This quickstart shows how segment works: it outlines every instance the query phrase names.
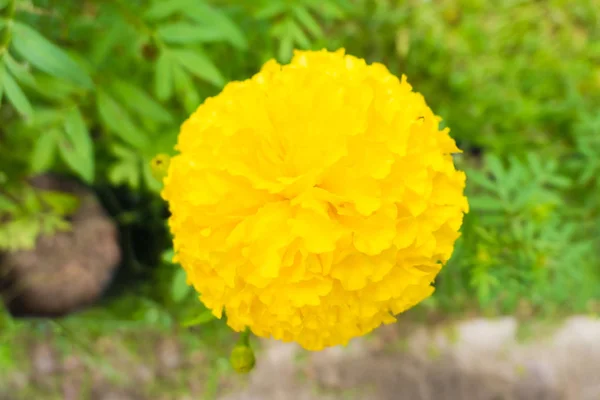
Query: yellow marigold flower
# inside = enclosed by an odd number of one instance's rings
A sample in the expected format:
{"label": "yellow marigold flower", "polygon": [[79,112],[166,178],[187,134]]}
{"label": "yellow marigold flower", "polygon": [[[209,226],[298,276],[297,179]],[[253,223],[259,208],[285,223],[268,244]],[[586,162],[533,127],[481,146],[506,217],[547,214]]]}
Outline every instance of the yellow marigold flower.
{"label": "yellow marigold flower", "polygon": [[464,196],[465,174],[455,169],[451,153],[459,152],[447,129],[439,130],[439,121],[420,94],[413,92],[405,77],[400,80],[379,63],[371,64],[340,51],[297,51],[288,66],[269,60],[260,72],[247,81],[229,83],[217,97],[207,99],[182,126],[177,145],[178,154],[171,159],[163,193],[172,213],[170,222],[177,258],[205,304],[219,319],[225,310],[229,327],[240,332],[248,326],[255,335],[297,342],[309,351],[346,343],[352,338],[367,333],[428,297],[434,290],[431,283],[452,252],[468,203]]}

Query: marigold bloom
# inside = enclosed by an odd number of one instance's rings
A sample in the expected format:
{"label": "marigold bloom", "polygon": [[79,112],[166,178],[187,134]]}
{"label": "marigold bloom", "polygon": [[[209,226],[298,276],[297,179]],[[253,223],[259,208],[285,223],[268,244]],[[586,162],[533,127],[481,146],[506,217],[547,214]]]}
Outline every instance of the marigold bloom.
{"label": "marigold bloom", "polygon": [[367,333],[383,323],[394,322],[394,316],[419,303],[433,292],[432,282],[452,252],[468,203],[464,196],[465,174],[455,169],[451,154],[460,151],[446,129],[439,130],[439,121],[420,94],[414,92],[403,76],[401,81],[380,64],[371,64],[340,51],[322,51],[298,51],[288,66],[269,60],[260,72],[247,81],[229,83],[217,97],[207,99],[182,126],[177,145],[178,154],[171,159],[163,193],[171,208],[170,226],[177,260],[187,272],[188,280],[200,294],[201,301],[219,318],[225,310],[229,326],[237,332],[249,327],[255,335],[297,342],[309,351],[346,343],[352,338]]}

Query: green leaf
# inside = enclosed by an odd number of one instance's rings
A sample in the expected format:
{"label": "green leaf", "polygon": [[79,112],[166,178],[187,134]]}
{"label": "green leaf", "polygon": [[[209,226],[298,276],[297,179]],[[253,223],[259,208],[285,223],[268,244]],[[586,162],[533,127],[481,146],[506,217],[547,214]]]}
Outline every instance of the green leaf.
{"label": "green leaf", "polygon": [[185,11],[192,2],[189,0],[171,0],[167,1],[161,0],[156,0],[150,8],[144,13],[144,17],[149,20],[158,20],[167,18],[179,12]]}
{"label": "green leaf", "polygon": [[313,3],[310,7],[316,12],[323,17],[331,19],[339,19],[344,17],[344,12],[343,8],[342,8],[331,1],[318,1]]}
{"label": "green leaf", "polygon": [[0,59],[0,105],[1,105],[4,93],[4,76],[6,72],[5,71],[4,63]]}
{"label": "green leaf", "polygon": [[182,102],[187,112],[190,113],[196,109],[200,103],[200,98],[190,77],[183,68],[178,65],[173,70],[174,81],[179,98]]}
{"label": "green leaf", "polygon": [[293,7],[293,12],[297,19],[313,36],[318,37],[323,37],[323,32],[321,28],[317,22],[308,11],[304,7],[300,6]]}
{"label": "green leaf", "polygon": [[118,161],[110,168],[108,176],[112,184],[117,185],[125,184],[134,189],[139,188],[140,182],[140,161],[138,155],[130,149],[123,146],[115,145],[112,150],[117,157]]}
{"label": "green leaf", "polygon": [[27,117],[31,117],[33,114],[33,110],[31,105],[25,94],[11,75],[5,72],[3,78],[4,90],[7,98],[19,113]]}
{"label": "green leaf", "polygon": [[[35,88],[38,93],[50,100],[61,102],[73,95],[80,89],[76,84],[48,75],[40,75],[35,76]],[[36,117],[37,119],[37,112]]]}
{"label": "green leaf", "polygon": [[268,2],[265,6],[257,11],[254,16],[255,18],[260,20],[265,19],[270,19],[281,14],[286,12],[290,6],[284,2]]}
{"label": "green leaf", "polygon": [[173,278],[171,288],[171,296],[174,302],[178,303],[185,299],[190,292],[192,288],[187,283],[187,279],[186,272],[182,268],[178,268]]}
{"label": "green leaf", "polygon": [[87,73],[65,52],[53,43],[49,41],[35,30],[27,25],[21,23],[15,22],[13,29],[13,37],[12,42],[16,51],[25,59],[33,65],[41,70],[53,76],[74,82],[84,87],[89,88],[93,88],[93,82]]}
{"label": "green leaf", "polygon": [[29,70],[24,66],[20,64],[9,54],[4,54],[4,60],[9,72],[21,83],[26,85],[30,87],[35,87],[36,83],[35,79]]}
{"label": "green leaf", "polygon": [[290,34],[286,34],[286,35],[282,37],[280,43],[278,51],[278,58],[281,62],[285,62],[289,61],[292,56],[293,50],[293,38]]}
{"label": "green leaf", "polygon": [[169,248],[163,252],[161,257],[162,261],[169,264],[173,264],[174,252],[173,248]]}
{"label": "green leaf", "polygon": [[116,19],[107,28],[102,34],[94,38],[93,46],[90,52],[90,61],[95,65],[99,65],[105,61],[112,62],[111,53],[114,48],[121,44],[131,31],[135,32],[134,28],[123,22],[122,18],[119,18],[117,13],[112,17]]}
{"label": "green leaf", "polygon": [[469,184],[474,183],[478,185],[495,193],[498,191],[498,183],[493,181],[486,176],[481,172],[474,169],[467,169],[467,181]]}
{"label": "green leaf", "polygon": [[470,208],[471,206],[474,210],[489,211],[502,211],[504,208],[504,204],[498,199],[490,196],[484,195],[478,195],[472,196],[469,200]]}
{"label": "green leaf", "polygon": [[181,323],[181,326],[185,327],[189,327],[201,325],[205,324],[212,321],[216,319],[216,318],[212,313],[212,312],[207,310],[195,317],[186,320]]}
{"label": "green leaf", "polygon": [[488,154],[485,160],[485,165],[498,181],[504,181],[506,177],[506,171],[500,159],[497,155],[493,154]]}
{"label": "green leaf", "polygon": [[80,176],[86,183],[92,183],[94,178],[94,158],[93,143],[79,109],[75,107],[69,110],[65,119],[64,128],[64,140],[59,141],[59,147],[62,158],[72,170]]}
{"label": "green leaf", "polygon": [[86,125],[80,110],[76,106],[67,112],[65,120],[65,133],[78,152],[93,159],[93,144]]}
{"label": "green leaf", "polygon": [[41,229],[40,220],[34,217],[25,217],[12,220],[4,224],[0,225],[0,250],[10,251],[27,250],[33,249]]}
{"label": "green leaf", "polygon": [[215,85],[215,86],[222,87],[226,81],[218,69],[208,57],[201,52],[185,49],[175,49],[170,51],[176,60],[188,71],[199,78]]}
{"label": "green leaf", "polygon": [[296,43],[298,43],[302,48],[306,49],[310,47],[311,43],[309,39],[295,21],[291,20],[288,22],[289,28],[289,32],[294,38]]}
{"label": "green leaf", "polygon": [[148,141],[144,134],[140,132],[125,109],[103,90],[98,90],[97,95],[97,105],[100,118],[104,125],[111,131],[117,135],[122,139],[134,147],[140,149],[147,145]]}
{"label": "green leaf", "polygon": [[16,366],[16,361],[17,357],[15,355],[14,347],[9,343],[0,343],[0,368],[4,371],[9,372],[14,369],[17,365]]}
{"label": "green leaf", "polygon": [[228,40],[231,44],[239,49],[244,50],[248,48],[246,36],[236,24],[222,11],[204,2],[200,2],[185,10],[185,15],[190,18],[222,33],[224,38]]}
{"label": "green leaf", "polygon": [[158,28],[157,35],[165,42],[177,44],[199,43],[216,42],[221,41],[226,38],[223,33],[213,27],[194,24],[186,22],[177,22],[164,25]]}
{"label": "green leaf", "polygon": [[80,201],[78,197],[72,194],[55,191],[48,191],[44,190],[39,192],[39,196],[43,199],[44,202],[50,206],[55,213],[61,216],[65,216],[73,214],[78,208],[80,204]]}
{"label": "green leaf", "polygon": [[162,51],[158,59],[155,67],[154,84],[154,90],[155,94],[160,101],[165,101],[172,97],[173,91],[173,60],[167,51]]}
{"label": "green leaf", "polygon": [[4,195],[0,194],[0,212],[4,212],[13,213],[17,212],[19,210],[19,206],[15,201],[8,197]]}
{"label": "green leaf", "polygon": [[172,117],[164,107],[139,87],[122,80],[115,80],[112,86],[114,91],[123,103],[127,105],[131,111],[135,112],[140,116],[159,122],[168,122],[172,121]]}
{"label": "green leaf", "polygon": [[54,162],[57,146],[57,140],[59,133],[55,130],[45,130],[40,132],[34,144],[31,156],[30,166],[32,174],[37,174],[48,171]]}

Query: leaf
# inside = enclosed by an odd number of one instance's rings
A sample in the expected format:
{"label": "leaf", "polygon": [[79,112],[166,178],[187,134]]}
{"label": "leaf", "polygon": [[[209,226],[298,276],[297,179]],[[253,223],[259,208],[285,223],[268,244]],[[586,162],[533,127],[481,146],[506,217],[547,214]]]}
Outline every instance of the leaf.
{"label": "leaf", "polygon": [[0,105],[1,105],[4,93],[4,81],[5,69],[4,64],[3,64],[0,59]]}
{"label": "leaf", "polygon": [[117,185],[125,184],[134,189],[138,188],[140,184],[140,161],[136,153],[126,147],[115,145],[113,148],[113,152],[119,160],[110,168],[108,176],[112,184]]}
{"label": "leaf", "polygon": [[308,11],[304,7],[300,6],[293,7],[293,12],[297,19],[313,36],[318,37],[323,37],[323,32],[321,28],[317,22]]}
{"label": "leaf", "polygon": [[168,248],[170,249],[165,250],[162,255],[161,257],[162,261],[169,264],[173,264],[174,252],[173,248]]}
{"label": "leaf", "polygon": [[178,268],[173,278],[171,288],[171,296],[174,302],[179,303],[187,297],[190,292],[192,288],[187,283],[187,279],[186,272],[182,268]]}
{"label": "leaf", "polygon": [[200,103],[200,98],[190,77],[180,66],[176,66],[173,72],[175,84],[178,94],[179,98],[183,101],[183,104],[187,112],[190,113],[196,109]]}
{"label": "leaf", "polygon": [[337,5],[331,1],[318,1],[313,3],[310,7],[316,12],[323,17],[331,19],[339,19],[344,17],[344,12],[343,8]]}
{"label": "leaf", "polygon": [[164,25],[158,28],[157,35],[163,40],[168,43],[181,44],[215,42],[223,40],[226,37],[219,30],[212,27],[203,26],[186,22],[178,22],[170,24]]}
{"label": "leaf", "polygon": [[60,216],[65,216],[73,214],[78,208],[80,204],[80,201],[78,197],[72,194],[60,192],[61,191],[48,191],[44,190],[39,192],[39,196],[43,199],[43,201],[51,207],[53,211]]}
{"label": "leaf", "polygon": [[226,81],[218,69],[207,56],[200,52],[186,49],[175,49],[171,51],[173,56],[184,68],[197,77],[215,85],[215,86],[222,87]]}
{"label": "leaf", "polygon": [[31,156],[30,166],[32,174],[38,174],[47,171],[52,165],[56,154],[58,133],[56,130],[46,130],[40,132],[34,144]]}
{"label": "leaf", "polygon": [[93,65],[99,65],[105,61],[111,62],[111,51],[117,46],[122,43],[124,38],[126,38],[128,34],[128,30],[132,30],[135,32],[132,27],[126,24],[116,15],[114,15],[115,20],[106,29],[102,34],[94,38],[93,46],[90,52],[90,59]]}
{"label": "leaf", "polygon": [[549,182],[557,188],[564,189],[568,189],[572,184],[573,186],[573,181],[571,178],[563,176],[557,175],[553,176],[549,176]]}
{"label": "leaf", "polygon": [[135,112],[141,116],[159,122],[168,122],[172,121],[172,117],[166,109],[140,88],[128,82],[121,80],[115,80],[112,85],[114,91],[118,96],[122,102],[128,106],[130,110]]}
{"label": "leaf", "polygon": [[298,25],[297,23],[292,20],[291,19],[288,23],[290,35],[294,37],[296,43],[298,43],[302,48],[306,49],[310,47],[311,43],[309,39],[306,35]]}
{"label": "leaf", "polygon": [[193,7],[189,8],[185,11],[185,15],[195,21],[206,25],[222,33],[223,37],[229,41],[232,45],[242,50],[246,50],[248,47],[246,36],[236,24],[222,11],[206,3],[202,2],[200,3],[196,3]]}
{"label": "leaf", "polygon": [[21,83],[26,85],[30,87],[35,87],[36,83],[35,79],[29,70],[24,66],[15,61],[10,54],[4,54],[4,60],[9,72]]}
{"label": "leaf", "polygon": [[173,95],[173,61],[171,56],[166,51],[162,51],[158,59],[155,67],[154,86],[154,90],[155,94],[159,100],[164,101],[168,100]]}
{"label": "leaf", "polygon": [[469,203],[471,207],[475,210],[488,211],[501,211],[504,209],[504,205],[499,199],[486,195],[476,195],[478,196],[473,196],[469,199]]}
{"label": "leaf", "polygon": [[125,109],[103,90],[98,90],[97,95],[97,105],[100,118],[104,125],[111,131],[116,134],[125,141],[134,147],[140,149],[147,145],[148,141],[144,134],[140,132]]}
{"label": "leaf", "polygon": [[34,248],[36,241],[41,229],[39,218],[26,217],[12,220],[4,224],[0,225],[0,250],[7,251],[30,250]]}
{"label": "leaf", "polygon": [[283,62],[287,62],[291,58],[293,50],[293,37],[289,34],[288,34],[281,38],[280,45],[278,51],[278,59]]}
{"label": "leaf", "polygon": [[64,123],[64,140],[59,142],[59,147],[62,158],[72,170],[80,176],[86,183],[92,183],[94,179],[94,157],[93,144],[83,118],[79,109],[76,107],[69,110]]}
{"label": "leaf", "polygon": [[284,2],[267,2],[265,6],[257,11],[254,16],[255,18],[260,20],[265,19],[270,19],[287,11],[289,5]]}
{"label": "leaf", "polygon": [[500,159],[497,155],[493,154],[488,154],[485,160],[485,165],[498,181],[504,181],[506,177],[506,172],[504,167]]}
{"label": "leaf", "polygon": [[[63,102],[79,90],[78,86],[70,82],[47,75],[37,75],[35,78],[35,88],[38,93],[50,100]],[[38,113],[36,113],[36,120],[38,116]]]}
{"label": "leaf", "polygon": [[167,1],[161,0],[156,0],[152,6],[144,13],[144,17],[149,20],[158,20],[170,17],[176,13],[184,11],[191,4],[190,0],[171,0]]}
{"label": "leaf", "polygon": [[16,51],[25,59],[39,69],[53,76],[74,82],[86,88],[93,88],[93,82],[87,73],[64,51],[41,35],[35,30],[29,26],[15,21],[13,28],[13,37],[12,42]]}
{"label": "leaf", "polygon": [[17,111],[24,116],[29,117],[33,116],[33,110],[31,105],[29,101],[24,93],[17,83],[10,74],[4,72],[3,77],[3,84],[5,93],[7,98]]}
{"label": "leaf", "polygon": [[4,342],[0,344],[0,367],[3,371],[8,372],[12,370],[17,367],[16,362],[17,358],[15,355],[14,347],[9,343]]}
{"label": "leaf", "polygon": [[13,213],[17,212],[19,209],[19,204],[10,198],[2,194],[0,194],[0,212],[4,212]]}
{"label": "leaf", "polygon": [[189,327],[201,325],[205,324],[212,321],[216,319],[216,318],[212,313],[212,312],[207,310],[195,317],[186,320],[181,323],[181,326],[185,327]]}
{"label": "leaf", "polygon": [[487,177],[482,173],[474,169],[467,169],[467,180],[471,185],[471,181],[472,182],[480,186],[493,192],[497,192],[498,190],[497,183]]}
{"label": "leaf", "polygon": [[476,289],[479,302],[484,305],[488,303],[492,289],[496,287],[499,283],[497,279],[493,276],[489,274],[487,270],[483,268],[476,268],[471,278],[471,285]]}

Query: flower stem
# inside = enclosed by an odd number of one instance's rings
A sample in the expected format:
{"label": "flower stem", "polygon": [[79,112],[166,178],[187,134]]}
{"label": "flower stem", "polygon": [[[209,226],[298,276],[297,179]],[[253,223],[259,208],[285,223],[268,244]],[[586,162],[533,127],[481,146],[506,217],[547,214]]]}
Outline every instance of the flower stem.
{"label": "flower stem", "polygon": [[249,336],[250,336],[250,332],[249,328],[245,328],[245,330],[240,333],[238,344],[250,347]]}

